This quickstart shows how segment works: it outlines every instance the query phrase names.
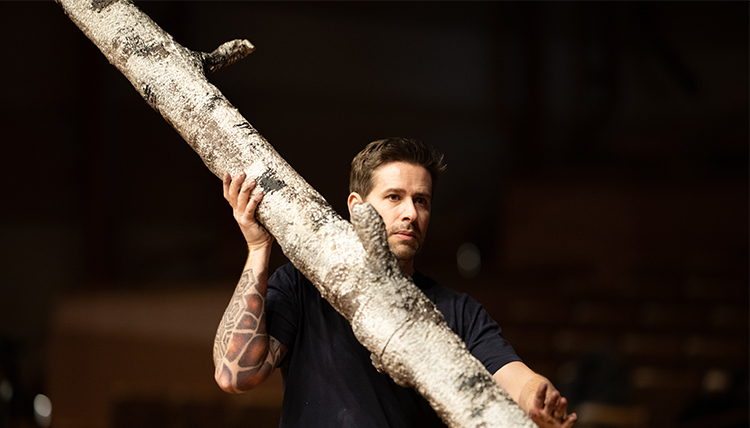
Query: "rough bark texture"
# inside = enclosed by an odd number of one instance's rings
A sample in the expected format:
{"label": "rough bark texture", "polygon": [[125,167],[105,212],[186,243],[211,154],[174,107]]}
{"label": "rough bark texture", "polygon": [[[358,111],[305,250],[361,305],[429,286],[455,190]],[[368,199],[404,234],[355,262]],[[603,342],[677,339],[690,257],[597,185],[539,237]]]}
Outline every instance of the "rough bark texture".
{"label": "rough bark texture", "polygon": [[388,247],[382,220],[368,203],[356,207],[351,224],[339,217],[323,198],[296,173],[204,76],[245,56],[254,49],[248,41],[229,41],[211,54],[194,52],[181,46],[128,0],[58,0],[67,15],[128,79],[148,103],[166,119],[199,155],[210,170],[218,177],[243,170],[252,178],[256,178],[265,197],[258,209],[258,219],[276,238],[284,253],[305,276],[311,280],[333,307],[351,323],[357,338],[372,354],[373,364],[400,384],[417,388],[450,427],[536,427],[493,379],[480,362],[470,355],[461,339],[449,329],[435,306],[400,270]]}

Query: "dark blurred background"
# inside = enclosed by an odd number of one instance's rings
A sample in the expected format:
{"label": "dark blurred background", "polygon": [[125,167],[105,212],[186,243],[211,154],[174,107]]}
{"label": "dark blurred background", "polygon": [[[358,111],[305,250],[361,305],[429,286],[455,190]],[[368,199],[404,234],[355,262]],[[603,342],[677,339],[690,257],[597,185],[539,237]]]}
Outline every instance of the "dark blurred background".
{"label": "dark blurred background", "polygon": [[[180,43],[195,50],[210,51],[229,39],[248,38],[258,48],[251,56],[209,78],[297,171],[345,217],[349,161],[368,141],[389,136],[419,137],[445,153],[449,167],[438,188],[427,246],[416,267],[441,282],[476,296],[502,325],[508,338],[529,365],[555,382],[581,416],[580,427],[748,427],[748,69],[749,11],[747,2],[509,3],[479,2],[173,2],[136,2]],[[0,427],[268,427],[277,425],[282,390],[277,376],[259,390],[235,398],[214,385],[211,358],[213,334],[238,277],[245,255],[244,244],[215,176],[53,2],[1,2],[3,52],[2,120],[4,157],[0,235]],[[272,262],[274,268],[286,261],[279,249]]]}

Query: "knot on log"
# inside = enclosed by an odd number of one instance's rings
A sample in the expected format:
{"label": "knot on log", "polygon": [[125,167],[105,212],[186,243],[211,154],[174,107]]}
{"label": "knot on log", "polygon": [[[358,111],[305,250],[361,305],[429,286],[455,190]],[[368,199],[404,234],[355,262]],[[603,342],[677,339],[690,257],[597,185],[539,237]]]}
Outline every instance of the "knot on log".
{"label": "knot on log", "polygon": [[254,51],[254,46],[247,40],[241,40],[237,39],[225,43],[221,45],[211,53],[199,53],[200,58],[203,63],[204,73],[209,75],[224,67],[232,64],[245,57]]}
{"label": "knot on log", "polygon": [[372,271],[380,271],[388,274],[388,276],[395,272],[400,272],[395,256],[390,251],[385,226],[382,219],[373,206],[369,203],[359,203],[353,207],[352,212],[351,221],[355,231],[364,248],[367,255],[367,262]]}

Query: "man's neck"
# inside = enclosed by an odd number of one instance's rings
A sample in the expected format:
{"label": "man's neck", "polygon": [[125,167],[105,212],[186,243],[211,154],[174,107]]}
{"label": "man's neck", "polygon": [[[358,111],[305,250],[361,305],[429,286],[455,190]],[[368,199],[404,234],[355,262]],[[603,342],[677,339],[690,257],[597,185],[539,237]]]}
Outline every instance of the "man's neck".
{"label": "man's neck", "polygon": [[414,274],[414,263],[413,259],[408,261],[400,261],[398,262],[400,267],[403,274],[411,278]]}

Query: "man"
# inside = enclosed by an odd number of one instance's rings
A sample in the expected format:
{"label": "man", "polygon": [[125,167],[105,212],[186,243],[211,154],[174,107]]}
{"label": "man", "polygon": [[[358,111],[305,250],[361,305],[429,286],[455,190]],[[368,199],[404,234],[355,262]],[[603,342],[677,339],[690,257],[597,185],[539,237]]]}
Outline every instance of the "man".
{"label": "man", "polygon": [[[225,391],[237,393],[249,390],[265,380],[279,366],[284,378],[284,397],[281,422],[282,427],[437,427],[444,426],[427,402],[412,389],[397,386],[387,375],[377,372],[371,363],[369,353],[356,339],[348,322],[334,310],[311,283],[289,263],[268,278],[268,263],[273,237],[255,220],[255,211],[262,198],[261,192],[252,193],[256,183],[241,173],[234,177],[224,176],[224,196],[234,209],[234,215],[248,244],[249,253],[243,274],[217,332],[214,351],[216,381]],[[353,159],[350,179],[349,212],[357,203],[371,203],[382,218],[386,228],[389,246],[404,273],[436,304],[451,329],[462,337],[471,353],[485,365],[493,377],[540,427],[570,428],[576,420],[576,414],[567,415],[567,403],[547,380],[527,367],[503,338],[499,327],[476,301],[467,296],[440,285],[414,269],[414,259],[424,243],[429,222],[435,180],[444,167],[441,156],[420,141],[400,137],[372,142]]]}

